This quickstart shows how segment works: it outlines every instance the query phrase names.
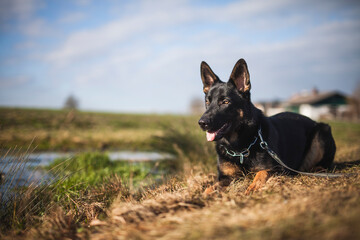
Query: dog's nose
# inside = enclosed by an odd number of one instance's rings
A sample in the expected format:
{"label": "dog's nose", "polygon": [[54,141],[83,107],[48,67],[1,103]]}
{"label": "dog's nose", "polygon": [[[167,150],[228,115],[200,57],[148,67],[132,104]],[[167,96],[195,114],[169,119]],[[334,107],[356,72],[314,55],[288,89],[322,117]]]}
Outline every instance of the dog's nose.
{"label": "dog's nose", "polygon": [[209,125],[208,121],[204,120],[205,119],[200,119],[198,122],[198,123],[203,130],[206,130],[208,127],[208,123]]}

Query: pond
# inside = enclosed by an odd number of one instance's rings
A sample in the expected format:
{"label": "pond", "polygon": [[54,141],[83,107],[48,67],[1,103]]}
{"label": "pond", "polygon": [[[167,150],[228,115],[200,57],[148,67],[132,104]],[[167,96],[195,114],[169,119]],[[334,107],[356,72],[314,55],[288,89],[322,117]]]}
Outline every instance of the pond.
{"label": "pond", "polygon": [[[28,186],[30,184],[40,184],[49,182],[54,179],[44,170],[40,167],[46,166],[58,158],[63,158],[67,159],[79,154],[74,152],[70,153],[52,152],[40,152],[17,156],[10,156],[0,157],[0,194],[4,194],[14,187]],[[166,153],[133,151],[115,151],[106,153],[112,161],[123,161],[134,162],[153,161],[157,161],[174,158],[174,156]]]}

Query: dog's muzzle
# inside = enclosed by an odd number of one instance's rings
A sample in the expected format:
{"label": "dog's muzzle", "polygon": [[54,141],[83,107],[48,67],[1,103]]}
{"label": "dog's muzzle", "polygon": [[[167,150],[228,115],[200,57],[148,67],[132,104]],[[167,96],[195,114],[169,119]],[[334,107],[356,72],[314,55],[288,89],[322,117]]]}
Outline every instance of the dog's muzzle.
{"label": "dog's muzzle", "polygon": [[205,131],[208,130],[210,122],[210,121],[204,118],[200,118],[200,120],[198,122],[199,126],[200,124],[201,129]]}

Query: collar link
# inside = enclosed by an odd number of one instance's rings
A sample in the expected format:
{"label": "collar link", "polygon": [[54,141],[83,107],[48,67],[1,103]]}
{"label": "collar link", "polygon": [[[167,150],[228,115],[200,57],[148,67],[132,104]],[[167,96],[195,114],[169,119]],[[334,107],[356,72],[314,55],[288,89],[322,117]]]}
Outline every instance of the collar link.
{"label": "collar link", "polygon": [[239,161],[241,165],[242,163],[243,165],[244,157],[248,157],[250,154],[250,149],[257,141],[259,136],[261,141],[260,145],[263,149],[262,144],[265,143],[266,145],[266,142],[264,142],[261,133],[261,126],[258,131],[258,136],[255,136],[255,138],[253,142],[246,148],[244,149],[240,152],[238,152],[231,150],[227,149],[223,144],[222,146],[225,150],[226,154],[232,157],[239,157]]}

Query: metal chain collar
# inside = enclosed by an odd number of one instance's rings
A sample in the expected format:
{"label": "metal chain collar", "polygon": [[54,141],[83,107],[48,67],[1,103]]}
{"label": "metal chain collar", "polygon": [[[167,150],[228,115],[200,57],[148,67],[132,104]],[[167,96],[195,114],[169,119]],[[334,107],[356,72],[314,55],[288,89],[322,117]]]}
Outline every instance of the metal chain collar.
{"label": "metal chain collar", "polygon": [[249,147],[243,150],[243,151],[239,153],[232,150],[228,150],[224,145],[222,145],[224,148],[227,154],[232,157],[239,157],[239,161],[241,165],[242,163],[243,165],[244,157],[248,157],[250,154],[250,148],[255,144],[258,139],[258,137],[255,137],[255,140],[248,146]]}

